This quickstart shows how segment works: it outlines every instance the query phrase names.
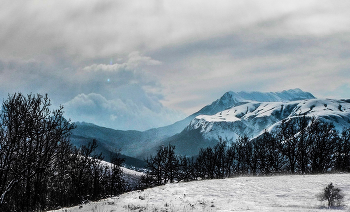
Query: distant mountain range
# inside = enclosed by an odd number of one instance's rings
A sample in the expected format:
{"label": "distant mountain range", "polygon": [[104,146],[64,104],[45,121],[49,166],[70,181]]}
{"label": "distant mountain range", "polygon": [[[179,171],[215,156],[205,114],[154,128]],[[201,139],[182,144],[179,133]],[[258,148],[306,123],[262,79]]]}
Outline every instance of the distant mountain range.
{"label": "distant mountain range", "polygon": [[199,139],[199,143],[208,143],[205,145],[213,145],[212,142],[218,141],[218,137],[228,141],[234,141],[241,136],[246,135],[251,138],[256,137],[264,132],[265,129],[269,131],[279,125],[282,120],[289,119],[304,115],[308,117],[318,117],[319,120],[326,122],[332,122],[337,130],[341,131],[346,127],[350,127],[350,104],[340,100],[324,100],[313,99],[309,100],[302,100],[287,102],[249,102],[220,112],[214,115],[199,115],[187,126],[183,132],[176,136],[176,140],[172,140],[175,145],[176,141],[181,146],[179,141],[184,141],[189,135],[193,134],[197,136],[200,135]]}
{"label": "distant mountain range", "polygon": [[94,139],[98,141],[99,147],[98,151],[102,151],[108,160],[109,152],[114,152],[120,149],[122,154],[129,158],[127,163],[134,166],[142,166],[143,160],[155,153],[159,146],[171,144],[176,146],[176,153],[191,156],[196,155],[201,148],[214,145],[220,138],[234,141],[240,136],[246,135],[252,138],[259,135],[262,131],[275,127],[284,119],[302,115],[313,116],[318,117],[324,121],[333,122],[338,129],[350,126],[350,103],[346,100],[320,100],[315,98],[311,93],[303,91],[299,89],[292,89],[280,92],[227,92],[219,99],[204,107],[200,110],[184,119],[173,124],[165,127],[151,129],[143,132],[137,131],[125,131],[109,129],[86,123],[77,123],[77,128],[73,130],[72,139],[73,143],[78,146]]}

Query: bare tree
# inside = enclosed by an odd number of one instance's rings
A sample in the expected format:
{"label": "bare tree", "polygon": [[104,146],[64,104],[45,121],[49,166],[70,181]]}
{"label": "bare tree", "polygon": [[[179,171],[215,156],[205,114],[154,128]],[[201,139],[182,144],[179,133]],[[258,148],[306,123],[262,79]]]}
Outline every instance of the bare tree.
{"label": "bare tree", "polygon": [[348,128],[343,130],[339,139],[336,145],[335,150],[335,154],[334,152],[335,157],[334,166],[335,169],[341,171],[345,171],[349,172],[350,170],[350,128]]}
{"label": "bare tree", "polygon": [[312,122],[308,131],[309,135],[310,156],[310,160],[311,172],[316,173],[322,173],[326,172],[329,168],[333,168],[332,167],[334,152],[335,148],[339,138],[337,133],[334,128],[333,124],[321,122],[315,118]]}
{"label": "bare tree", "polygon": [[298,140],[296,136],[298,132],[296,126],[296,119],[292,119],[290,120],[282,120],[281,124],[278,126],[276,134],[276,138],[279,142],[278,149],[287,160],[290,173],[294,174],[296,172],[296,168],[298,152]]}
{"label": "bare tree", "polygon": [[[3,103],[0,118],[0,195],[0,208],[6,203],[14,201],[21,207],[25,208],[25,210],[30,210],[44,208],[46,203],[45,193],[47,174],[51,169],[54,164],[58,149],[61,144],[67,141],[70,131],[74,126],[63,117],[63,106],[54,111],[49,111],[50,101],[47,96],[35,95],[29,95],[26,97],[19,93],[11,96]],[[23,197],[22,201],[15,199],[11,199],[16,195]]]}

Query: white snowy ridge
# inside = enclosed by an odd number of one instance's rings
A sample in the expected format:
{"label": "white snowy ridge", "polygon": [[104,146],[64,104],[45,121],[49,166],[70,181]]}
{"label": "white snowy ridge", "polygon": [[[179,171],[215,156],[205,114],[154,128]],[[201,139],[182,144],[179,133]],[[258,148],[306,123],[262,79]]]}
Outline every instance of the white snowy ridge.
{"label": "white snowy ridge", "polygon": [[304,100],[285,102],[263,102],[249,101],[238,106],[234,106],[229,109],[219,112],[214,115],[200,115],[195,118],[185,130],[194,130],[199,129],[205,138],[212,139],[222,138],[235,141],[239,136],[246,135],[253,138],[262,133],[265,129],[270,130],[281,122],[281,120],[295,117],[303,115],[318,118],[323,121],[332,122],[337,130],[341,131],[346,127],[350,127],[350,103],[341,100],[323,99],[307,99],[309,100]]}
{"label": "white snowy ridge", "polygon": [[241,104],[253,101],[258,102],[287,102],[291,101],[311,99],[316,99],[311,93],[302,91],[302,89],[295,89],[285,90],[281,92],[235,92],[231,91],[227,92],[219,99],[206,106],[199,111],[200,114],[209,114],[211,115],[216,113],[230,108],[234,106],[237,106]]}

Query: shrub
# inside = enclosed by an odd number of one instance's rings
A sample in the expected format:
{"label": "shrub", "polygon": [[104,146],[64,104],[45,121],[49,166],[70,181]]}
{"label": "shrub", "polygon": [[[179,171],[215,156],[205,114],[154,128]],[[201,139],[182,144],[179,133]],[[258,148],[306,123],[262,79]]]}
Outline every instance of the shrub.
{"label": "shrub", "polygon": [[325,199],[328,203],[328,207],[340,206],[342,201],[344,197],[344,196],[339,188],[335,188],[332,183],[330,183],[319,196],[319,200],[321,201],[325,201]]}

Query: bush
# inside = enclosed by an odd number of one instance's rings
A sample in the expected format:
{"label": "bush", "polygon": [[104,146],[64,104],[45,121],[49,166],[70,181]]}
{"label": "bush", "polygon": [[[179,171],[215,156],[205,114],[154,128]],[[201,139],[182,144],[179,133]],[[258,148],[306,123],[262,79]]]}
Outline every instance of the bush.
{"label": "bush", "polygon": [[342,201],[344,197],[344,196],[339,188],[335,188],[332,183],[330,183],[319,196],[319,200],[322,201],[323,201],[327,200],[328,204],[328,207],[340,206]]}

